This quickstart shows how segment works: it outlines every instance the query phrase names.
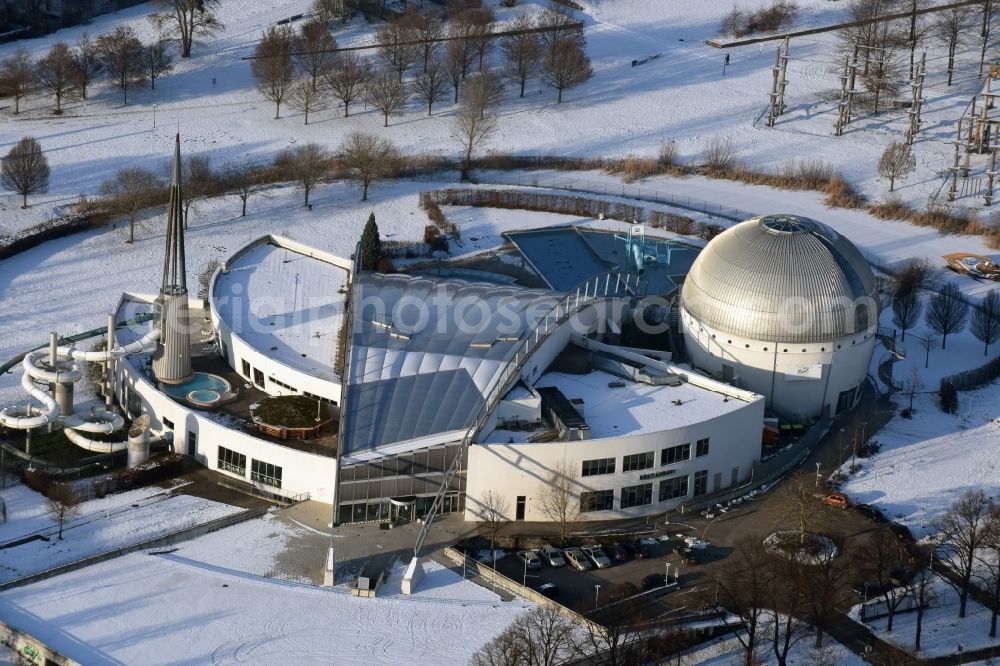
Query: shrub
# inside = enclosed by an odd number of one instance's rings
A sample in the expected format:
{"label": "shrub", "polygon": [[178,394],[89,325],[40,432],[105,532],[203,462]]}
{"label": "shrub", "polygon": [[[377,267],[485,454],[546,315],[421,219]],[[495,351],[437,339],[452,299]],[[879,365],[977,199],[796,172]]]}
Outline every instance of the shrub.
{"label": "shrub", "polygon": [[680,165],[678,158],[678,150],[676,142],[669,140],[660,143],[657,156],[657,160],[660,166],[666,169],[671,169]]}
{"label": "shrub", "polygon": [[888,220],[909,220],[915,212],[896,195],[889,195],[882,201],[869,205],[867,209],[870,214],[879,219]]}
{"label": "shrub", "polygon": [[448,251],[448,243],[446,238],[441,234],[439,229],[433,225],[429,225],[425,227],[423,240],[431,251]]}
{"label": "shrub", "polygon": [[639,158],[633,155],[629,155],[622,160],[620,167],[621,174],[625,182],[631,182],[659,174],[661,171],[657,161],[649,158]]}
{"label": "shrub", "polygon": [[723,137],[715,136],[710,140],[703,153],[703,164],[709,176],[723,177],[736,166],[738,159],[735,145],[731,137]]}
{"label": "shrub", "polygon": [[851,185],[838,174],[834,174],[829,180],[825,189],[827,195],[825,199],[825,204],[831,207],[852,208],[860,208],[864,203],[864,197],[856,193]]}
{"label": "shrub", "polygon": [[955,386],[950,382],[942,380],[940,384],[939,394],[940,406],[943,411],[950,414],[957,414],[958,406],[958,395]]}

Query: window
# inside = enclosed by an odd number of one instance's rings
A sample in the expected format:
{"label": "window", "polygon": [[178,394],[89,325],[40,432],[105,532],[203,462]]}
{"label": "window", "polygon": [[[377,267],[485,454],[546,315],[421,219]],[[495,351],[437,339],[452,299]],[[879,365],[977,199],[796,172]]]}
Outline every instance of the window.
{"label": "window", "polygon": [[174,429],[174,424],[170,419],[164,418],[163,417],[162,421],[165,428],[172,430]]}
{"label": "window", "polygon": [[218,446],[218,468],[241,476],[245,476],[246,464],[246,456],[237,452],[228,449],[224,447]]}
{"label": "window", "polygon": [[659,483],[659,492],[658,501],[665,501],[685,497],[688,493],[688,476],[683,476],[664,480]]}
{"label": "window", "polygon": [[629,455],[623,457],[623,472],[635,471],[639,470],[648,469],[654,466],[655,462],[654,451],[644,453]]}
{"label": "window", "polygon": [[582,476],[586,477],[598,475],[611,474],[615,472],[615,458],[607,458],[605,459],[585,460],[582,464]]}
{"label": "window", "polygon": [[282,472],[282,467],[254,459],[252,462],[252,467],[251,480],[257,482],[277,488],[281,488]]}
{"label": "window", "polygon": [[855,394],[855,389],[852,388],[839,393],[836,411],[836,415],[850,409],[853,406]]}
{"label": "window", "polygon": [[661,465],[667,465],[685,461],[690,459],[690,442],[683,444],[663,449],[661,453]]}
{"label": "window", "polygon": [[620,506],[622,509],[651,504],[652,500],[652,482],[644,484],[622,488],[621,495]]}
{"label": "window", "polygon": [[253,369],[254,379],[254,383],[258,386],[263,388],[265,385],[265,378],[263,372],[255,368]]}
{"label": "window", "polygon": [[709,454],[709,438],[705,438],[697,441],[696,446],[696,457],[701,457]]}
{"label": "window", "polygon": [[251,367],[248,361],[244,359],[241,359],[242,374],[248,379],[251,377]]}
{"label": "window", "polygon": [[611,510],[613,509],[614,490],[600,490],[602,491],[582,492],[580,498],[580,511],[583,513],[594,511]]}
{"label": "window", "polygon": [[707,470],[700,470],[694,474],[694,490],[693,494],[696,496],[707,494]]}
{"label": "window", "polygon": [[858,304],[855,309],[856,331],[863,331],[868,328],[869,320],[868,307],[864,304]]}

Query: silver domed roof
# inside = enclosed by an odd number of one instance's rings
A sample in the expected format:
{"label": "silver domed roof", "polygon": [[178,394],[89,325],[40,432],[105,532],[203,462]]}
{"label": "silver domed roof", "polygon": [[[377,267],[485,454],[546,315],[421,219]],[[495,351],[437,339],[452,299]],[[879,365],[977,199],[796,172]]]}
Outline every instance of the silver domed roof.
{"label": "silver domed roof", "polygon": [[827,226],[811,219],[789,215],[772,215],[745,221],[730,228],[711,241],[696,259],[684,283],[681,298],[684,309],[701,323],[719,331],[753,340],[792,343],[823,342],[864,331],[877,323],[877,284],[869,264],[852,243]]}

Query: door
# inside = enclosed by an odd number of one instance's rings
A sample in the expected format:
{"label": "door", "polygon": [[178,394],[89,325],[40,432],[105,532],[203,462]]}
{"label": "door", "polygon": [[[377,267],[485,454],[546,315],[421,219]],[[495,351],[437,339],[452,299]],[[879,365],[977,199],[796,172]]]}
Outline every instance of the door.
{"label": "door", "polygon": [[193,457],[196,455],[197,449],[197,437],[196,432],[188,431],[187,448],[187,454]]}
{"label": "door", "polygon": [[526,496],[517,496],[516,501],[516,511],[515,520],[520,521],[524,520],[525,516],[526,502]]}
{"label": "door", "polygon": [[713,492],[717,492],[721,489],[722,479],[722,474],[721,472],[715,473],[713,481]]}

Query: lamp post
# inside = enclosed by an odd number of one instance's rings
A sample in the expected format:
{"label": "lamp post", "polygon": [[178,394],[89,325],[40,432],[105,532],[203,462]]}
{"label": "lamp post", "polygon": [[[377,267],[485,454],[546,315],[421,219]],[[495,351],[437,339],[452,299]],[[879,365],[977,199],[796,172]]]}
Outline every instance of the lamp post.
{"label": "lamp post", "polygon": [[525,551],[525,555],[523,558],[523,568],[522,587],[526,587],[527,564],[528,560],[527,551]]}
{"label": "lamp post", "polygon": [[820,462],[816,462],[816,475],[815,486],[817,487],[819,486],[819,482],[821,475],[820,471],[821,467]]}
{"label": "lamp post", "polygon": [[600,584],[595,584],[595,602],[594,606],[595,610],[598,607],[599,593],[601,586]]}
{"label": "lamp post", "polygon": [[154,131],[156,127],[156,114],[157,104],[154,103],[152,106],[152,111],[153,127]]}
{"label": "lamp post", "polygon": [[669,572],[671,564],[670,562],[666,562],[665,565],[666,569],[665,576],[665,586],[669,585],[670,581],[669,580]]}

